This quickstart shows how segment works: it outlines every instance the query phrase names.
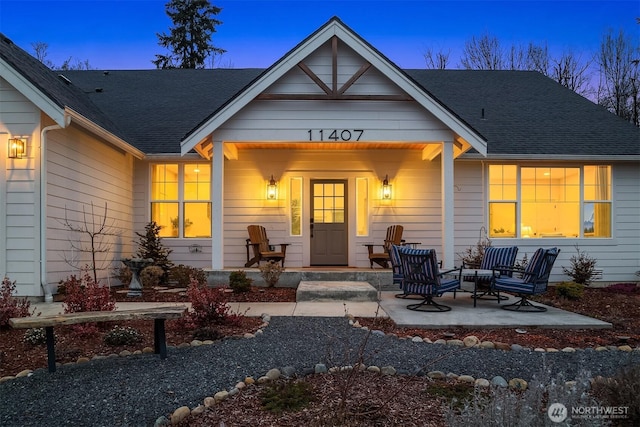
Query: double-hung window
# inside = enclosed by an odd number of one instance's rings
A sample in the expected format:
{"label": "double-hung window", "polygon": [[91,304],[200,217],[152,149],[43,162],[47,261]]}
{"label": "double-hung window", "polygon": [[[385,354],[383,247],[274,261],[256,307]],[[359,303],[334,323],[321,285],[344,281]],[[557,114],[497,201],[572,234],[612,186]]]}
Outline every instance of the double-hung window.
{"label": "double-hung window", "polygon": [[489,165],[489,236],[493,238],[550,238],[557,237],[590,238],[594,237],[605,238],[611,237],[612,194],[611,167],[607,165],[593,165],[565,167],[536,167],[513,165]]}
{"label": "double-hung window", "polygon": [[152,164],[151,169],[151,220],[161,226],[160,237],[211,238],[211,165],[206,163],[167,163],[165,164]]}

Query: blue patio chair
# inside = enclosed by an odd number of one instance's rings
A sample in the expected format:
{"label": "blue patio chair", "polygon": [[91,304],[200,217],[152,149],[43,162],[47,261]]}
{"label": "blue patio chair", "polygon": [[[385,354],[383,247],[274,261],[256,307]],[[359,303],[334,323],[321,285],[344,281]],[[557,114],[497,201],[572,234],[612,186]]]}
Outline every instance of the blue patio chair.
{"label": "blue patio chair", "polygon": [[[499,267],[504,267],[499,270],[499,277],[512,277],[513,269],[517,256],[518,250],[518,246],[504,247],[490,247],[485,249],[480,265],[467,265],[463,264],[463,268],[476,268],[479,270],[493,270]],[[484,276],[477,277],[471,276],[464,276],[462,280],[472,282],[477,280],[475,292],[473,297],[477,299],[507,300],[505,296],[499,297],[491,288],[492,277]],[[480,292],[478,295],[478,289]]]}
{"label": "blue patio chair", "polygon": [[420,253],[425,250],[421,249],[412,249],[409,247],[395,245],[390,246],[389,254],[392,271],[392,283],[400,288],[403,292],[396,294],[395,297],[405,299],[422,299],[421,296],[404,292],[402,284],[404,275],[403,274],[402,263],[400,257],[400,250],[402,250],[406,253]]}
{"label": "blue patio chair", "polygon": [[[444,292],[455,292],[460,286],[460,277],[461,269],[458,268],[440,272],[435,250],[431,249],[412,249],[404,247],[399,247],[398,252],[401,260],[402,276],[401,287],[404,293],[408,295],[418,295],[424,300],[419,303],[407,305],[407,309],[416,311],[435,312],[441,312],[450,311],[451,307],[436,303],[432,298],[441,296]],[[457,278],[442,278],[446,275],[452,275],[457,271]]]}
{"label": "blue patio chair", "polygon": [[520,299],[518,302],[501,307],[506,310],[529,312],[543,312],[548,310],[544,307],[532,304],[527,298],[528,295],[535,295],[543,293],[547,290],[549,277],[554,263],[561,249],[556,248],[548,248],[550,249],[538,248],[524,270],[516,267],[510,269],[512,273],[520,273],[518,277],[506,277],[497,275],[503,268],[499,267],[494,269],[494,272],[497,276],[492,279],[492,287],[498,294],[502,291],[516,294]]}

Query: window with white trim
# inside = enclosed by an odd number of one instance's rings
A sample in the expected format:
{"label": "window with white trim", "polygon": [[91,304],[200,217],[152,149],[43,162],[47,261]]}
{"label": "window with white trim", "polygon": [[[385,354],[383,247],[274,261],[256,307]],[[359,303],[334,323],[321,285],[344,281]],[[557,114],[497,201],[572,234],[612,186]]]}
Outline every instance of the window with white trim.
{"label": "window with white trim", "polygon": [[610,165],[590,165],[570,167],[537,167],[495,164],[489,166],[489,237],[494,238],[561,238],[565,237],[582,238],[611,238],[612,194],[611,169]]}
{"label": "window with white trim", "polygon": [[207,163],[168,163],[151,165],[151,220],[161,226],[160,237],[211,238],[211,165]]}

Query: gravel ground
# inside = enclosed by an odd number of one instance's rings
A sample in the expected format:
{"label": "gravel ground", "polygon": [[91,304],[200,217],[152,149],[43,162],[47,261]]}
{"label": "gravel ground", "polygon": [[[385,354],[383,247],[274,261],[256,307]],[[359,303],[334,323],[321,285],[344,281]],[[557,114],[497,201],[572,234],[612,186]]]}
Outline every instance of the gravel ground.
{"label": "gravel ground", "polygon": [[[342,318],[274,317],[264,333],[253,339],[228,339],[212,345],[193,348],[169,349],[167,360],[161,360],[155,355],[132,356],[99,360],[84,364],[60,367],[54,375],[41,368],[29,377],[17,379],[0,384],[0,426],[152,426],[159,416],[168,415],[179,406],[195,407],[217,391],[230,388],[247,376],[260,377],[273,367],[295,366],[297,372],[303,372],[321,362],[331,367],[354,364],[367,332],[349,326],[347,320]],[[473,349],[455,349],[448,346],[417,343],[388,336],[378,336],[371,334],[364,355],[366,365],[393,366],[401,372],[414,373],[423,367],[426,371],[437,370],[491,379],[498,374],[508,380],[516,377],[528,380],[544,371],[553,376],[563,372],[565,379],[576,378],[579,369],[587,370],[592,375],[612,376],[621,366],[640,364],[640,352],[596,352],[592,350],[581,350],[574,353],[541,353],[528,350],[512,351]]]}

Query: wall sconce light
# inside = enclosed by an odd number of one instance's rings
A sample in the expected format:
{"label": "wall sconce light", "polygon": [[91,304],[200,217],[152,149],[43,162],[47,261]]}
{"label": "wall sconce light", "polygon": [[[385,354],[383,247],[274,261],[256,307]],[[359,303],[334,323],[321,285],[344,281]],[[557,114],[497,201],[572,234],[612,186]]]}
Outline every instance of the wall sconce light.
{"label": "wall sconce light", "polygon": [[389,183],[389,175],[385,175],[383,180],[382,181],[382,200],[391,200],[391,186]]}
{"label": "wall sconce light", "polygon": [[392,198],[391,185],[389,184],[388,175],[385,175],[385,178],[382,183],[382,199],[385,200],[389,200]]}
{"label": "wall sconce light", "polygon": [[277,182],[274,178],[272,174],[271,177],[269,181],[268,180],[266,196],[267,200],[277,200]]}
{"label": "wall sconce light", "polygon": [[12,159],[21,159],[25,157],[26,153],[26,145],[27,139],[22,137],[16,137],[8,139],[8,157]]}

